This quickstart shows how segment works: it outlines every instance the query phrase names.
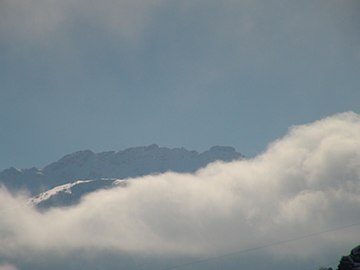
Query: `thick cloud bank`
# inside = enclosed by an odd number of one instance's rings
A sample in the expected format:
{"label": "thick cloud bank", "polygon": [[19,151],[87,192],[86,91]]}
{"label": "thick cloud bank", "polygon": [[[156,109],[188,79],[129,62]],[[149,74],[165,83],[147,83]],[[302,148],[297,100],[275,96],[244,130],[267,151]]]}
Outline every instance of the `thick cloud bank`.
{"label": "thick cloud bank", "polygon": [[[286,136],[271,144],[265,152],[254,159],[212,164],[194,174],[181,174],[169,173],[133,179],[128,188],[116,188],[90,194],[78,205],[70,208],[56,209],[41,213],[26,204],[27,198],[21,196],[14,198],[3,189],[0,194],[0,257],[11,259],[35,253],[62,253],[85,250],[97,251],[108,250],[119,254],[176,255],[194,255],[209,256],[259,246],[360,222],[360,116],[350,112],[340,114],[306,125],[293,127]],[[307,258],[317,256],[332,247],[348,249],[359,241],[360,225],[345,229],[333,231],[272,248],[267,250],[272,256]]]}

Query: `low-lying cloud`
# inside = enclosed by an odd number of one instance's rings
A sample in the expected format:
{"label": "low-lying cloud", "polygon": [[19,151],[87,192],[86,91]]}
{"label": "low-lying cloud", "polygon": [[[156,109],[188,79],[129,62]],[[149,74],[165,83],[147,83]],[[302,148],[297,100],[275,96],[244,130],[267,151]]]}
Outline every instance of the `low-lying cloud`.
{"label": "low-lying cloud", "polygon": [[[286,136],[272,143],[264,153],[250,160],[242,160],[229,163],[214,163],[193,174],[166,173],[133,179],[127,188],[114,188],[93,193],[85,197],[79,205],[68,208],[58,208],[41,213],[26,204],[27,198],[23,196],[13,197],[2,188],[0,195],[0,257],[12,259],[41,253],[65,254],[69,252],[85,250],[96,252],[106,250],[119,254],[170,256],[211,256],[273,243],[360,222],[360,116],[351,112],[340,114],[306,125],[292,127]],[[307,259],[321,256],[334,246],[337,252],[349,249],[358,242],[360,227],[355,226],[347,229],[332,231],[284,245],[279,245],[267,250],[271,256],[287,258]]]}

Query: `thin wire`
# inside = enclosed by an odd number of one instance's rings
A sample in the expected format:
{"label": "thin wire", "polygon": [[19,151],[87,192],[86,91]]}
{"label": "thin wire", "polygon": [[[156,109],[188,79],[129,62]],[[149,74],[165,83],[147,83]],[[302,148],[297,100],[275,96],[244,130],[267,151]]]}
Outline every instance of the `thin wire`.
{"label": "thin wire", "polygon": [[162,270],[170,270],[182,268],[187,267],[193,265],[205,263],[211,261],[213,261],[234,255],[247,253],[267,248],[278,245],[281,245],[286,243],[293,242],[319,235],[323,234],[340,230],[343,230],[351,227],[360,226],[360,221],[359,223],[355,223],[348,225],[343,226],[329,229],[321,231],[315,232],[297,237],[280,241],[267,244],[264,245],[251,248],[239,250],[227,253],[220,255],[209,257],[202,259],[190,261],[185,263],[176,265],[161,269]]}

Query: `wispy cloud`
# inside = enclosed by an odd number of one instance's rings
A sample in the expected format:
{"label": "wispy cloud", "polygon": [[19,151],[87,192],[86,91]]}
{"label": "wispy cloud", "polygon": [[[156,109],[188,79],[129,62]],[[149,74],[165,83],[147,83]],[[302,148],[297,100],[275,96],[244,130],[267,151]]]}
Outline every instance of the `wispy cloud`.
{"label": "wispy cloud", "polygon": [[119,35],[123,40],[136,40],[142,32],[147,24],[151,13],[163,0],[149,1],[143,0],[127,1],[129,0],[115,1],[107,0],[102,2],[77,0],[75,1],[66,1],[53,0],[49,1],[39,0],[23,1],[25,0],[6,0],[1,2],[1,25],[0,30],[3,35],[17,39],[24,40],[22,39],[44,42],[47,38],[60,35],[63,39],[69,35],[73,28],[77,28],[81,25],[89,28],[93,27],[107,31],[115,36]]}
{"label": "wispy cloud", "polygon": [[[261,45],[262,38],[272,42],[280,36],[295,39],[291,41],[293,46],[306,46],[304,42],[311,42],[322,31],[326,36],[328,31],[339,31],[341,26],[339,19],[345,15],[356,16],[357,1],[348,1],[340,4],[335,0],[328,1],[296,3],[285,3],[281,1],[275,1],[270,4],[263,0],[247,1],[249,0],[220,2],[212,1],[185,1],[177,3],[173,3],[163,0],[122,0],[118,1],[106,0],[101,2],[80,0],[50,0],[5,0],[0,3],[1,24],[0,31],[14,37],[37,39],[49,35],[61,35],[74,29],[93,29],[94,34],[100,34],[99,30],[109,31],[110,35],[130,40],[137,40],[140,36],[145,35],[144,31],[149,29],[149,25],[155,22],[156,30],[165,29],[175,22],[179,29],[177,34],[182,34],[183,26],[190,24],[196,27],[202,24],[206,26],[207,30],[216,34],[218,38],[224,37],[228,40],[231,36],[238,41],[236,45],[242,47],[248,43]],[[163,16],[169,19],[166,24],[162,21],[157,20]],[[347,22],[352,18],[346,18]]]}
{"label": "wispy cloud", "polygon": [[17,270],[17,269],[14,265],[10,264],[0,264],[0,270]]}
{"label": "wispy cloud", "polygon": [[[165,255],[202,255],[209,256],[292,238],[358,222],[360,197],[360,116],[350,112],[337,115],[306,125],[292,127],[287,135],[271,144],[264,153],[251,160],[212,164],[194,174],[180,174],[170,173],[133,179],[129,187],[100,191],[89,195],[78,205],[70,208],[54,209],[43,214],[26,205],[26,198],[12,196],[2,190],[0,194],[0,255],[19,258],[25,254],[60,251],[64,253],[82,250],[102,251],[107,250],[118,253]],[[347,249],[356,244],[360,229],[356,227],[348,230],[341,230],[303,241],[267,250],[276,257],[314,258],[321,255],[330,246],[340,249]]]}

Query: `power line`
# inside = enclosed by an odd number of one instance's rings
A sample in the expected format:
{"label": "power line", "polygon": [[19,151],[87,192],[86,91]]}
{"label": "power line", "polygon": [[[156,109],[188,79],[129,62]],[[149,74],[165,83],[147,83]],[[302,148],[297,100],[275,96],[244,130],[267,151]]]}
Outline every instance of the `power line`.
{"label": "power line", "polygon": [[234,255],[248,253],[262,249],[268,248],[273,246],[280,245],[291,242],[293,242],[319,235],[340,230],[343,230],[351,227],[360,226],[360,221],[359,223],[355,223],[348,225],[332,228],[325,230],[320,231],[311,233],[306,235],[299,236],[294,238],[288,239],[259,246],[251,248],[239,250],[219,255],[205,258],[203,259],[195,260],[180,264],[161,269],[162,270],[170,270],[177,269],[190,266],[193,265],[205,263],[211,261],[213,261]]}

